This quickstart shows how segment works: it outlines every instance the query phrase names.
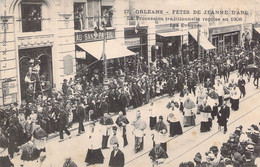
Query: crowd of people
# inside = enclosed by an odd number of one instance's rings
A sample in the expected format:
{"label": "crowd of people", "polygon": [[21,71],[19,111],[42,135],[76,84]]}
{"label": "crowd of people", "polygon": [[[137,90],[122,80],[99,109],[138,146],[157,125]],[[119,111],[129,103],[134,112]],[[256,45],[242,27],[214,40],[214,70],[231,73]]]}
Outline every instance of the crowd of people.
{"label": "crowd of people", "polygon": [[[194,126],[197,113],[201,114],[203,118],[201,122],[201,132],[205,132],[209,131],[212,125],[212,119],[217,117],[219,125],[224,127],[224,134],[227,130],[226,122],[229,117],[226,105],[225,99],[230,99],[231,105],[231,109],[235,111],[239,109],[239,99],[246,94],[245,86],[246,82],[243,78],[243,75],[247,74],[249,82],[251,75],[259,75],[254,67],[259,64],[259,48],[249,51],[243,49],[235,46],[231,52],[220,55],[206,55],[202,60],[196,60],[178,68],[171,67],[168,63],[160,59],[151,64],[149,72],[144,70],[140,72],[138,76],[130,73],[125,74],[120,70],[113,78],[109,78],[108,90],[102,83],[102,76],[95,72],[91,77],[87,74],[76,75],[74,79],[66,80],[65,78],[62,86],[62,90],[59,91],[54,88],[42,93],[42,90],[36,91],[35,94],[26,96],[26,99],[19,105],[15,103],[0,110],[0,121],[1,139],[9,141],[2,147],[1,157],[7,157],[8,154],[12,160],[15,153],[20,151],[30,150],[29,156],[21,156],[22,161],[34,161],[31,155],[35,151],[39,157],[42,153],[46,152],[45,147],[46,140],[49,134],[59,132],[60,136],[60,142],[64,141],[64,132],[71,138],[69,129],[73,123],[79,123],[78,136],[85,132],[83,122],[88,121],[92,122],[94,132],[96,122],[105,127],[102,133],[102,147],[94,149],[89,149],[86,161],[89,165],[96,162],[91,160],[96,153],[102,159],[102,153],[100,149],[106,149],[109,137],[108,129],[115,136],[119,128],[123,136],[123,146],[127,145],[126,130],[125,126],[129,123],[126,117],[126,113],[128,109],[139,107],[150,102],[155,98],[167,94],[171,96],[179,92],[182,100],[169,103],[168,107],[173,106],[181,111],[184,116],[183,127]],[[131,124],[134,126],[135,144],[134,148],[137,153],[143,149],[143,143],[144,131],[148,125],[140,118],[140,114],[137,114],[136,121]],[[182,128],[179,120],[176,120],[174,114],[170,114],[166,120],[170,125],[170,136],[178,135],[182,134]],[[149,126],[151,127],[155,126],[156,131],[162,135],[160,139],[167,133],[167,128],[160,123],[155,122]],[[237,82],[229,79],[230,73],[236,69],[241,77]],[[114,123],[110,118],[112,114],[120,114],[115,126],[111,127]],[[155,135],[155,147],[162,147],[165,152],[167,151],[165,141],[158,146]],[[28,82],[30,88],[38,86],[30,86],[39,82],[39,80],[34,82]],[[224,78],[224,82],[219,79],[215,80],[217,76]],[[118,143],[116,139],[114,143],[117,150],[118,148]],[[196,98],[195,102],[190,96],[193,94]],[[30,81],[30,76],[25,77]],[[258,86],[258,80],[255,85]]]}
{"label": "crowd of people", "polygon": [[193,161],[185,162],[181,163],[178,167],[258,167],[260,164],[260,146],[259,129],[259,125],[252,124],[248,129],[244,129],[242,125],[236,128],[234,132],[230,134],[229,139],[225,142],[221,144],[223,145],[219,148],[216,146],[211,146],[209,150],[203,154],[199,152],[194,157]]}

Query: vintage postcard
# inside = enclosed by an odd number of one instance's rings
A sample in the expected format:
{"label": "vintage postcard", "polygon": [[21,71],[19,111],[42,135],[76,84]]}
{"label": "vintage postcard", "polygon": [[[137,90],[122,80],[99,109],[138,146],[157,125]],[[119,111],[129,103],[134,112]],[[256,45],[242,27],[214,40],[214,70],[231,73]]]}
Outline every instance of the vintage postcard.
{"label": "vintage postcard", "polygon": [[254,0],[84,0],[0,0],[0,167],[82,167],[86,166],[135,167],[165,166],[178,167],[260,167],[260,90],[259,86],[260,70],[260,0]]}

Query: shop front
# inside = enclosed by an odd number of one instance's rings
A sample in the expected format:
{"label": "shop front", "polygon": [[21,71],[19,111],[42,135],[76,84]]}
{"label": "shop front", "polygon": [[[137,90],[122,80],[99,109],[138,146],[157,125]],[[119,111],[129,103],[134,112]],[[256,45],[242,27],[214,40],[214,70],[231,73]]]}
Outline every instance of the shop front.
{"label": "shop front", "polygon": [[152,55],[152,61],[154,61],[158,59],[162,59],[164,63],[165,62],[167,62],[164,60],[168,60],[170,66],[178,67],[179,65],[183,63],[183,50],[187,44],[185,44],[184,39],[188,34],[188,32],[179,30],[179,25],[180,24],[177,23],[173,24],[167,24],[157,25],[156,28],[156,44],[154,47],[154,51]]}
{"label": "shop front", "polygon": [[126,57],[126,62],[127,69],[131,69],[135,71],[136,71],[138,67],[143,68],[139,70],[143,70],[147,72],[148,69],[146,68],[148,64],[148,50],[147,45],[148,47],[147,40],[147,26],[141,26],[137,27],[128,27],[124,28],[124,44],[127,48],[129,50],[135,53],[136,56]]}
{"label": "shop front", "polygon": [[209,28],[209,33],[210,39],[212,43],[217,49],[217,53],[220,53],[227,52],[231,51],[232,47],[239,46],[240,46],[241,25],[233,25],[231,26],[215,27]]}
{"label": "shop front", "polygon": [[207,38],[204,33],[201,32],[201,30],[195,29],[189,29],[189,47],[190,51],[189,55],[189,60],[192,61],[196,59],[201,59],[207,58],[207,59],[211,57],[206,57],[206,55],[210,55],[210,53],[215,51],[216,47],[212,45],[212,44]]}
{"label": "shop front", "polygon": [[[114,75],[116,71],[125,71],[126,57],[136,55],[133,51],[128,50],[126,46],[120,44],[115,38],[115,29],[112,28],[105,31],[97,32],[93,31],[79,32],[75,32],[76,51],[77,67],[77,71],[79,72],[83,70],[87,70],[89,74],[90,73],[97,73],[102,74],[103,72],[104,63],[103,50],[106,56],[108,75],[110,76]],[[106,40],[104,43],[104,34],[106,34]]]}

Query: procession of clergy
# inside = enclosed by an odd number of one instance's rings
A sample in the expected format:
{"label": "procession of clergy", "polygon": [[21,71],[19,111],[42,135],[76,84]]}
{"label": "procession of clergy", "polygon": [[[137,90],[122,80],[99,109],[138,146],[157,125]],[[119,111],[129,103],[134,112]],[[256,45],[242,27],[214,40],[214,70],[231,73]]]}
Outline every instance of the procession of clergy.
{"label": "procession of clergy", "polygon": [[[126,117],[121,111],[116,119],[115,123],[110,115],[106,114],[102,117],[99,123],[91,123],[93,130],[90,135],[91,141],[91,146],[87,153],[86,161],[88,165],[99,163],[103,163],[104,158],[101,150],[108,148],[108,144],[117,148],[118,150],[118,146],[124,147],[128,145],[128,139],[126,131],[132,128],[125,128],[131,124],[133,128],[132,133],[134,136],[135,143],[133,149],[137,153],[143,150],[144,146],[144,138],[149,128],[152,130],[153,147],[149,154],[149,156],[154,164],[158,164],[163,163],[166,158],[168,158],[167,151],[167,142],[170,137],[183,134],[182,127],[195,126],[196,115],[201,115],[200,124],[200,132],[206,132],[211,130],[212,124],[212,120],[216,118],[219,128],[224,127],[224,135],[227,131],[227,124],[230,114],[230,110],[237,111],[239,108],[239,99],[245,97],[245,86],[246,82],[241,75],[238,80],[230,79],[230,82],[224,81],[227,84],[223,84],[221,79],[217,79],[214,87],[209,87],[207,88],[201,84],[196,88],[195,94],[191,94],[185,86],[184,93],[178,98],[173,97],[163,110],[169,115],[164,118],[161,114],[159,117],[154,116],[153,111],[153,102],[151,103],[149,111],[151,111],[150,121],[148,126],[144,118],[142,118],[142,112],[139,110],[136,111],[136,120],[130,123]],[[124,166],[124,155],[120,150],[120,154],[114,156],[114,151],[112,151],[110,159],[109,166]],[[183,115],[183,123],[181,120],[177,115]],[[101,135],[102,133],[102,138],[100,143],[97,142]],[[169,129],[165,122],[169,122]],[[229,91],[228,96],[226,91]],[[229,105],[231,105],[231,110],[229,106]]]}
{"label": "procession of clergy", "polygon": [[[136,153],[142,152],[146,145],[149,141],[144,141],[147,134],[151,132],[152,136],[153,148],[149,148],[149,157],[154,165],[162,164],[167,157],[167,141],[177,135],[183,134],[182,127],[196,126],[196,119],[199,115],[200,132],[203,133],[210,131],[212,126],[213,120],[216,118],[219,128],[224,127],[223,133],[227,133],[227,124],[231,110],[236,111],[239,109],[239,103],[240,99],[245,97],[246,93],[245,84],[250,81],[251,74],[246,72],[247,66],[251,55],[253,61],[257,57],[250,53],[247,59],[241,53],[238,57],[241,63],[234,61],[238,67],[231,63],[231,59],[223,59],[224,64],[220,63],[218,73],[213,64],[209,65],[204,69],[198,68],[197,72],[185,69],[180,69],[187,73],[187,78],[180,72],[175,75],[179,77],[175,80],[170,74],[164,89],[160,87],[154,91],[150,90],[160,97],[165,88],[170,96],[167,106],[152,105],[157,102],[153,99],[148,104],[150,117],[147,122],[147,113],[143,112],[141,108],[137,108],[142,105],[136,105],[133,110],[126,112],[127,108],[113,108],[119,111],[118,115],[112,116],[109,112],[105,112],[95,119],[91,119],[91,114],[96,115],[89,111],[89,126],[85,129],[83,125],[84,118],[85,106],[80,99],[77,104],[78,123],[78,136],[85,132],[88,137],[89,145],[86,155],[85,161],[87,165],[103,164],[105,158],[101,150],[112,148],[108,166],[115,167],[121,167],[125,165],[125,157],[123,152],[126,146],[133,147],[133,151]],[[40,167],[51,166],[46,155],[46,144],[47,136],[42,127],[34,122],[32,118],[33,131],[32,138],[29,142],[19,147],[22,151],[21,160],[23,160],[23,166],[34,166],[36,160]],[[14,145],[10,141],[10,137],[15,127],[13,121],[10,121],[10,126],[7,131],[9,139],[8,143],[3,133],[0,133],[0,167],[4,167],[13,166],[8,156],[10,151],[14,152]],[[63,140],[63,130],[70,137],[70,133],[67,128],[66,121],[66,115],[62,108],[58,108],[60,104],[56,100],[54,110],[59,110],[57,118],[59,124],[59,128],[61,143]],[[66,167],[77,166],[69,157],[62,166]],[[133,104],[140,99],[144,98],[147,96],[135,95],[135,91],[133,91]],[[130,112],[134,112],[136,116],[134,121],[128,121]],[[233,69],[233,75],[237,79],[230,78],[231,66]],[[130,138],[135,140],[133,145],[127,140]],[[253,77],[255,78],[256,74],[260,74],[255,72]],[[245,81],[246,75],[243,74],[248,74],[248,77]],[[136,85],[133,82],[133,89]],[[158,85],[160,85],[159,78]]]}
{"label": "procession of clergy", "polygon": [[[246,81],[237,72],[236,76],[240,79],[236,80],[227,78],[223,79],[217,78],[212,84],[209,79],[205,83],[201,83],[196,86],[196,91],[192,92],[185,85],[182,92],[171,97],[169,102],[166,106],[162,106],[162,110],[165,110],[164,115],[167,113],[167,117],[160,115],[158,118],[153,114],[154,108],[153,102],[151,102],[149,111],[151,112],[149,125],[142,116],[142,111],[135,109],[136,117],[134,121],[130,122],[125,114],[120,110],[118,117],[116,114],[115,119],[109,114],[105,112],[103,116],[98,122],[90,121],[90,130],[86,131],[90,141],[90,146],[88,149],[85,160],[87,165],[102,164],[104,163],[104,157],[102,153],[103,149],[113,148],[110,157],[109,166],[114,167],[120,167],[124,166],[125,162],[124,154],[121,150],[128,145],[128,139],[127,132],[132,128],[132,133],[134,137],[134,144],[133,149],[136,154],[144,149],[144,137],[146,134],[148,129],[152,130],[153,147],[149,154],[153,164],[157,165],[164,162],[165,159],[168,158],[167,151],[167,142],[170,137],[183,134],[182,127],[195,126],[196,115],[201,115],[200,124],[200,132],[206,132],[211,130],[212,124],[212,120],[216,118],[219,125],[224,127],[224,135],[227,131],[227,124],[230,114],[230,105],[232,110],[237,111],[239,108],[239,100],[244,97],[246,93],[245,88]],[[34,143],[28,143],[25,145],[26,149],[31,148],[30,156],[35,154],[33,153],[35,144],[41,148],[39,154],[40,157],[47,157],[45,147],[46,143],[46,139],[39,139],[36,137],[33,139]],[[70,159],[64,163],[64,166],[77,165]],[[77,134],[86,133],[83,125],[79,124],[79,133]],[[28,166],[33,161],[29,160],[24,160],[23,166]],[[22,157],[27,155],[23,151]],[[41,164],[47,163],[43,158],[43,163]],[[166,125],[166,120],[169,124],[169,126]],[[182,118],[181,118],[177,115],[182,115]]]}

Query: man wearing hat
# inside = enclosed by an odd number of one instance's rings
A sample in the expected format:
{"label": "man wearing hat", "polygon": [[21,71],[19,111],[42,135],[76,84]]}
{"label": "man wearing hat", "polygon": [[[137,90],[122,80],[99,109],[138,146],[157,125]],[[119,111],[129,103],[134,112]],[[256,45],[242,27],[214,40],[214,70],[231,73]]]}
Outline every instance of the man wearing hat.
{"label": "man wearing hat", "polygon": [[18,137],[17,133],[18,135],[18,130],[16,126],[14,124],[14,120],[11,119],[9,122],[9,124],[10,124],[8,129],[7,130],[9,144],[8,145],[8,152],[10,156],[10,158],[13,158],[14,154],[14,153],[19,151],[19,149],[18,149],[16,144],[18,140],[17,135]]}
{"label": "man wearing hat", "polygon": [[244,166],[254,166],[255,164],[254,165],[255,159],[255,158],[253,154],[254,146],[252,145],[248,145],[246,149],[248,151],[245,152],[244,159]]}
{"label": "man wearing hat", "polygon": [[230,114],[230,109],[227,105],[226,103],[228,102],[224,101],[223,104],[223,105],[220,110],[218,116],[218,122],[219,126],[224,126],[224,134],[226,133],[227,129],[227,122],[229,118]]}
{"label": "man wearing hat", "polygon": [[106,113],[105,113],[103,117],[101,119],[99,123],[102,125],[102,130],[103,134],[102,139],[102,149],[107,149],[108,147],[107,148],[108,141],[110,134],[111,127],[114,123],[113,119]]}
{"label": "man wearing hat", "polygon": [[157,142],[161,143],[161,147],[165,150],[166,153],[167,151],[166,138],[167,128],[166,124],[163,121],[163,117],[161,116],[159,116],[159,120],[158,121],[155,125],[153,129],[157,132],[155,135],[154,145],[157,139],[158,140]]}
{"label": "man wearing hat", "polygon": [[83,133],[85,133],[85,131],[84,127],[83,122],[85,118],[85,108],[82,102],[80,101],[82,100],[79,100],[78,105],[76,110],[79,120],[78,134],[77,134],[78,136]]}
{"label": "man wearing hat", "polygon": [[119,114],[118,118],[116,119],[116,123],[118,126],[122,134],[122,135],[124,142],[123,146],[126,147],[124,146],[128,145],[127,136],[126,129],[126,125],[130,123],[129,122],[128,119],[124,116],[122,111],[120,111]]}
{"label": "man wearing hat", "polygon": [[88,149],[87,154],[85,160],[85,161],[87,164],[87,166],[97,164],[103,164],[104,160],[104,157],[101,148],[101,137],[100,132],[98,128],[95,128],[96,125],[95,124],[92,120],[90,123],[90,129],[89,138],[88,136],[90,147]]}
{"label": "man wearing hat", "polygon": [[137,120],[133,121],[132,126],[133,124],[134,128],[133,132],[132,132],[135,137],[135,144],[134,148],[136,153],[142,150],[143,149],[144,141],[145,132],[143,131],[146,129],[147,125],[141,118],[141,114],[139,109],[136,114],[136,119]]}
{"label": "man wearing hat", "polygon": [[63,82],[62,87],[62,91],[64,95],[67,95],[68,88],[67,79],[64,79]]}
{"label": "man wearing hat", "polygon": [[193,159],[196,164],[196,167],[200,167],[202,164],[201,160],[202,162],[202,157],[200,153],[199,152],[195,155],[194,159]]}
{"label": "man wearing hat", "polygon": [[120,90],[120,94],[118,98],[119,98],[118,101],[119,101],[118,108],[119,106],[119,111],[122,111],[124,116],[125,114],[126,116],[126,108],[128,103],[128,99],[126,94],[124,88],[121,88]]}
{"label": "man wearing hat", "polygon": [[66,126],[67,126],[67,116],[64,110],[65,109],[60,109],[57,105],[55,108],[59,111],[57,111],[58,113],[58,117],[57,115],[59,125],[60,141],[58,142],[62,142],[64,140],[63,131],[65,131],[65,132],[69,137],[70,138],[71,138],[71,134],[68,130]]}

